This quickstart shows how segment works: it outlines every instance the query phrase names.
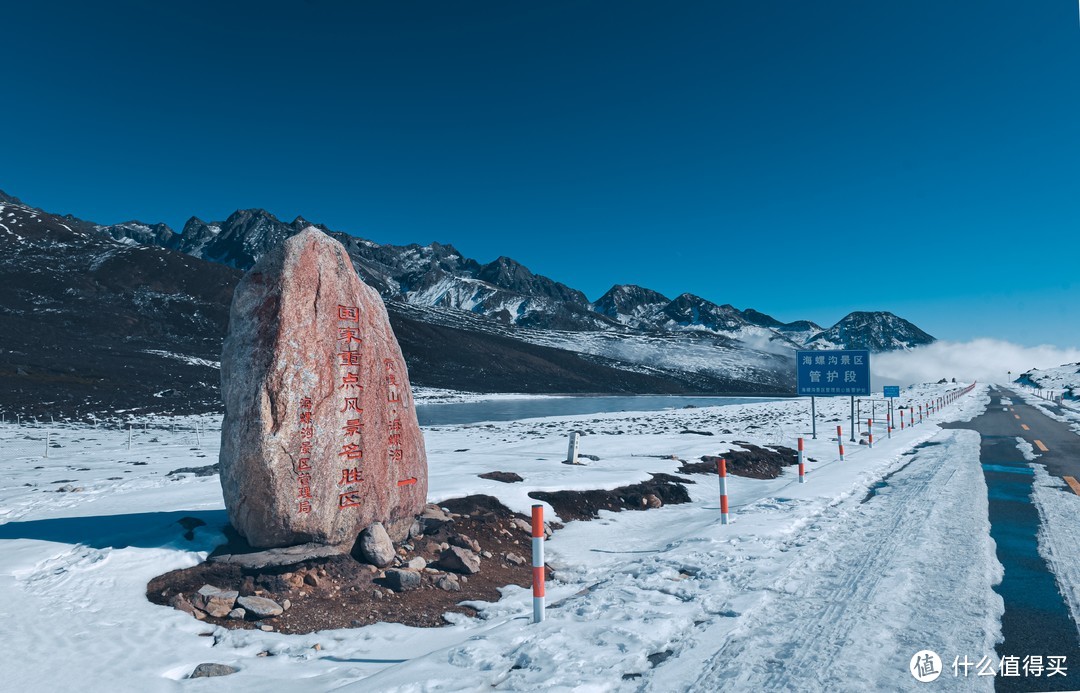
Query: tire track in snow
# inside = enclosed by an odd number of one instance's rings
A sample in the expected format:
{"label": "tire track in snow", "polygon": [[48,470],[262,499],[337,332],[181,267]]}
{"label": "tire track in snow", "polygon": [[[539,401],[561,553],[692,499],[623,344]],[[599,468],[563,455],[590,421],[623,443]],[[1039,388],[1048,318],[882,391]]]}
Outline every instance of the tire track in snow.
{"label": "tire track in snow", "polygon": [[[952,575],[913,576],[905,563],[912,559],[912,546],[934,545],[935,536],[948,529],[939,520],[945,506],[953,513],[957,504],[968,500],[969,515],[971,493],[986,493],[967,486],[976,476],[981,479],[976,441],[966,456],[942,454],[956,444],[956,433],[940,435],[941,447],[918,450],[908,467],[894,477],[885,493],[852,508],[855,499],[828,509],[835,522],[825,536],[805,548],[786,573],[772,584],[771,593],[714,655],[691,686],[692,690],[713,690],[725,683],[749,690],[846,690],[853,684],[851,666],[866,656],[867,642],[878,637],[880,649],[892,649],[885,656],[904,662],[895,668],[895,676],[881,682],[890,687],[920,685],[904,669],[908,657],[921,647],[896,652],[898,645],[912,647],[904,633],[887,633],[887,624],[874,621],[895,609],[895,601],[919,579],[929,577],[948,583]],[[962,488],[951,488],[958,469],[953,461],[965,466]],[[888,660],[870,670],[889,672]],[[957,567],[947,560],[940,570],[950,572]],[[980,517],[988,536],[989,525],[983,508]],[[988,683],[968,681],[966,687]],[[973,657],[994,652],[970,652]],[[980,544],[975,537],[969,537],[969,544]],[[801,580],[806,574],[814,577],[813,581]],[[988,577],[985,591],[991,592]]]}

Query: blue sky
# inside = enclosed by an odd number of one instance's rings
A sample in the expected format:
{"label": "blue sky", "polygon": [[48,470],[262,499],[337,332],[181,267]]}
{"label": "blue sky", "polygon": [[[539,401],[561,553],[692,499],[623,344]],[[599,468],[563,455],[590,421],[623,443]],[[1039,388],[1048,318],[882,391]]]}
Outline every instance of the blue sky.
{"label": "blue sky", "polygon": [[924,1],[568,2],[309,2],[23,3],[5,9],[3,146],[0,150],[0,188],[37,206],[108,224],[134,218],[181,227],[189,216],[221,220],[237,208],[263,207],[288,220],[298,214],[382,243],[445,242],[484,262],[504,254],[596,298],[614,283],[640,283],[673,297],[684,291],[791,320],[806,318],[829,325],[851,310],[892,310],[940,338],[959,340],[987,336],[1028,344],[1079,345],[1080,115],[1080,33],[1075,2]]}

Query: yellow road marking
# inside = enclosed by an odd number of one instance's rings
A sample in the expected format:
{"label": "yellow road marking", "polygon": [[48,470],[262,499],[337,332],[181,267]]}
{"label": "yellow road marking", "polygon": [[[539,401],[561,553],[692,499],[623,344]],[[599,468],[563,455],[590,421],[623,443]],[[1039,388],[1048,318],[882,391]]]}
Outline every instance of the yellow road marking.
{"label": "yellow road marking", "polygon": [[1041,441],[1036,439],[1034,442],[1035,446],[1039,448],[1042,452],[1046,452],[1049,450],[1048,449]]}
{"label": "yellow road marking", "polygon": [[1073,477],[1069,476],[1065,476],[1064,479],[1076,495],[1080,496],[1080,483]]}
{"label": "yellow road marking", "polygon": [[1019,419],[1020,419],[1020,416],[1018,414],[1014,414],[1014,418]]}
{"label": "yellow road marking", "polygon": [[1026,431],[1030,430],[1029,426],[1028,426],[1025,424],[1021,424],[1022,429]]}

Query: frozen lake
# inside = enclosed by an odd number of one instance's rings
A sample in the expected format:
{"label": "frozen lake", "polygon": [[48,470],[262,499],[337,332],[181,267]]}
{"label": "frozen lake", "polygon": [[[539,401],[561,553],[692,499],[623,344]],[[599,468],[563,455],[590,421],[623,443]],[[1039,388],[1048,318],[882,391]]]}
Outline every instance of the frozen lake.
{"label": "frozen lake", "polygon": [[467,424],[488,421],[508,421],[531,418],[620,412],[627,411],[656,411],[687,408],[746,404],[765,401],[781,401],[775,398],[745,397],[643,395],[628,396],[579,396],[500,399],[487,401],[433,404],[417,404],[416,408],[420,424],[426,426]]}

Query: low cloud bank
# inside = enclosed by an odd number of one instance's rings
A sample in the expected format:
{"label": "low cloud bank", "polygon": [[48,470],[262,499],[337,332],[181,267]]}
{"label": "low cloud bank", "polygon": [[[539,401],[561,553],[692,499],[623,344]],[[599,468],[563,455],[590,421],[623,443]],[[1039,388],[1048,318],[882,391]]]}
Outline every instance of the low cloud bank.
{"label": "low cloud bank", "polygon": [[1003,383],[1008,382],[1010,370],[1012,379],[1033,368],[1047,368],[1080,361],[1080,349],[1065,349],[1048,345],[1028,347],[993,339],[977,339],[969,342],[952,342],[940,341],[911,351],[876,354],[871,358],[874,387],[878,389],[885,384],[905,385],[956,378],[959,383],[973,381]]}

